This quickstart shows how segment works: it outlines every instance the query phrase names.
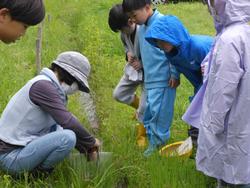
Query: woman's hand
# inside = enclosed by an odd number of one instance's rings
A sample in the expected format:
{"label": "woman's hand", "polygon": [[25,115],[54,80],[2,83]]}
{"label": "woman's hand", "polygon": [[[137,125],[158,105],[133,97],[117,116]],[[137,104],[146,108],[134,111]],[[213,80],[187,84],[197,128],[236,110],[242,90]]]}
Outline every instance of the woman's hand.
{"label": "woman's hand", "polygon": [[99,150],[99,149],[101,145],[101,143],[99,139],[95,138],[95,145],[94,143],[93,148],[91,148],[87,155],[87,160],[90,161],[94,161],[98,160]]}
{"label": "woman's hand", "polygon": [[99,148],[101,145],[101,143],[99,139],[95,138],[95,142],[94,147],[97,147],[99,150]]}

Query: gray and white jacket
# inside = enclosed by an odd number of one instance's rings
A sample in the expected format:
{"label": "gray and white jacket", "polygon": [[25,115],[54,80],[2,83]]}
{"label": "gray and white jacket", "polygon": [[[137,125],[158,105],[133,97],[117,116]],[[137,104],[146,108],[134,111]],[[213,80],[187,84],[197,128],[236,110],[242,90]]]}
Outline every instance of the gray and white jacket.
{"label": "gray and white jacket", "polygon": [[[137,24],[135,32],[134,41],[132,41],[131,35],[125,34],[126,33],[121,33],[121,39],[123,43],[125,49],[125,53],[129,52],[133,53],[134,56],[140,60],[140,52],[138,36],[138,31],[140,26],[138,25]],[[136,71],[128,62],[125,66],[124,71],[125,75],[127,76],[129,80],[134,81],[143,81],[143,72],[142,70]]]}

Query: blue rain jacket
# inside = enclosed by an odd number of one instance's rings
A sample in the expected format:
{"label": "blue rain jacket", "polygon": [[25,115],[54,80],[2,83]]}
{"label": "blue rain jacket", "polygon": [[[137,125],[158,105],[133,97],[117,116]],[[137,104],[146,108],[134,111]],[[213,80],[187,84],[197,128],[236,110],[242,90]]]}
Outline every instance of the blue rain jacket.
{"label": "blue rain jacket", "polygon": [[171,15],[163,16],[154,22],[146,34],[145,39],[150,43],[156,47],[156,39],[161,39],[159,40],[165,41],[171,44],[177,48],[178,52],[176,55],[172,55],[169,53],[165,53],[168,59],[172,65],[174,65],[179,72],[184,74],[184,75],[190,82],[194,87],[194,92],[196,93],[202,84],[202,78],[200,66],[201,63],[209,51],[213,42],[213,38],[209,36],[201,35],[190,35],[189,33],[182,23],[177,17]]}

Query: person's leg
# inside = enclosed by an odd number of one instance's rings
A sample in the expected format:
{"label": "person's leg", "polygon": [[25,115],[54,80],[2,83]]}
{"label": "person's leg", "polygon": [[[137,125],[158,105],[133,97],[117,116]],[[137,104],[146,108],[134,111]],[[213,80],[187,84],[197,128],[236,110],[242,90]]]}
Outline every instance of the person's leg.
{"label": "person's leg", "polygon": [[139,104],[139,99],[135,94],[137,87],[141,84],[138,82],[136,82],[128,80],[128,78],[124,75],[121,79],[117,86],[116,87],[113,92],[113,98],[119,102],[129,105],[136,109],[138,108]]}
{"label": "person's leg", "polygon": [[145,87],[144,89],[144,84],[141,84],[141,94],[139,106],[137,110],[137,118],[139,122],[143,124],[144,114],[144,113],[146,109],[146,105],[147,95]]}
{"label": "person's leg", "polygon": [[239,188],[250,188],[250,184],[245,184],[247,185],[241,185],[241,187]]}
{"label": "person's leg", "polygon": [[143,124],[141,123],[137,123],[136,127],[137,129],[137,133],[136,140],[137,146],[142,147],[142,148],[146,146],[147,145],[146,130]]}
{"label": "person's leg", "polygon": [[188,136],[190,136],[192,141],[193,146],[193,150],[192,154],[190,158],[193,158],[194,159],[196,155],[196,151],[198,146],[197,142],[198,140],[199,129],[195,128],[197,127],[190,126],[190,128],[188,130]]}
{"label": "person's leg", "polygon": [[158,117],[156,120],[156,126],[154,130],[154,134],[157,139],[157,145],[160,146],[165,145],[168,140],[170,136],[170,126],[171,128],[174,112],[174,105],[176,93],[176,90],[171,88],[164,88],[164,90],[162,92],[162,99],[163,100],[159,101],[159,108],[154,110],[156,111],[158,110],[157,115],[158,113]]}
{"label": "person's leg", "polygon": [[192,139],[193,144],[196,146],[197,146],[197,141],[198,137],[199,129],[195,128],[197,127],[190,126],[190,128],[188,130],[188,137],[189,135]]}
{"label": "person's leg", "polygon": [[223,181],[219,179],[217,179],[217,187],[215,188],[227,188],[227,184]]}
{"label": "person's leg", "polygon": [[36,139],[23,148],[15,150],[9,153],[0,155],[0,164],[1,168],[11,174],[18,174],[24,172],[32,171],[34,169],[38,167],[41,169],[50,169],[54,167],[58,163],[63,160],[67,156],[68,156],[70,152],[74,147],[76,143],[76,137],[74,132],[70,130],[63,130],[61,131],[56,131],[40,137]]}
{"label": "person's leg", "polygon": [[147,131],[147,136],[148,134],[150,144],[148,149],[144,152],[144,155],[147,156],[151,154],[157,147],[162,145],[166,143],[166,142],[169,138],[170,134],[170,127],[172,123],[174,107],[174,104],[176,91],[175,89],[165,88],[158,88],[154,89],[151,89],[147,91],[148,96],[147,101],[148,104],[145,113],[144,123]]}
{"label": "person's leg", "polygon": [[143,121],[144,113],[146,106],[146,91],[143,84],[141,86],[142,88],[140,101],[139,106],[137,110],[137,117],[136,117],[139,122],[137,125],[137,145],[140,147],[145,147],[147,145],[146,130],[144,127]]}
{"label": "person's leg", "polygon": [[222,180],[217,180],[217,188],[250,188],[250,184],[246,184],[242,185],[244,184],[238,185],[230,184]]}
{"label": "person's leg", "polygon": [[[132,81],[127,78],[128,77],[124,75],[121,79],[119,83],[116,87],[113,93],[113,98],[122,103],[129,105],[137,110],[136,114],[137,114],[138,111],[140,100],[135,94],[136,90],[141,83],[142,82],[136,81]],[[146,146],[146,140],[145,129],[143,123],[141,123],[137,125],[137,144],[139,147],[143,147]],[[140,114],[141,112],[142,108],[141,110],[140,108]],[[134,117],[135,119],[137,115],[136,115]]]}

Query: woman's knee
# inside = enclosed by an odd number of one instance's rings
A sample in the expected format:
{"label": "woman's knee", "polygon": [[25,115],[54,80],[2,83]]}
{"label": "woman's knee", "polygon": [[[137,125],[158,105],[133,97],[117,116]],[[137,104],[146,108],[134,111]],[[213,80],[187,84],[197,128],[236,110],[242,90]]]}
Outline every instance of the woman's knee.
{"label": "woman's knee", "polygon": [[66,145],[71,148],[75,147],[76,141],[76,134],[71,130],[63,130],[62,133],[63,134],[62,139],[61,139],[64,145]]}

